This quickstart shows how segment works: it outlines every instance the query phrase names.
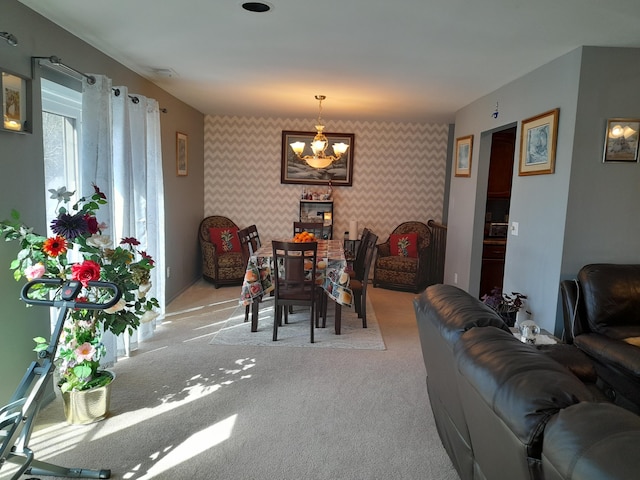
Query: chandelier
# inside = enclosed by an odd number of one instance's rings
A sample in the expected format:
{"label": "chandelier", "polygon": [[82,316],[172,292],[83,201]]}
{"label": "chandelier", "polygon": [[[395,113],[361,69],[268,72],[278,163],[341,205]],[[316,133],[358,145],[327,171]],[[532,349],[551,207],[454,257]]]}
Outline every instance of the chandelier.
{"label": "chandelier", "polygon": [[319,112],[316,127],[317,133],[310,145],[313,155],[302,155],[306,144],[300,141],[290,144],[291,148],[299,159],[307,163],[311,167],[319,169],[328,167],[335,161],[339,160],[349,147],[346,143],[334,143],[332,147],[334,155],[326,155],[325,152],[328,145],[328,141],[326,137],[323,133],[325,127],[322,121],[321,112],[322,114],[322,102],[327,97],[323,95],[316,95],[315,97],[319,102]]}

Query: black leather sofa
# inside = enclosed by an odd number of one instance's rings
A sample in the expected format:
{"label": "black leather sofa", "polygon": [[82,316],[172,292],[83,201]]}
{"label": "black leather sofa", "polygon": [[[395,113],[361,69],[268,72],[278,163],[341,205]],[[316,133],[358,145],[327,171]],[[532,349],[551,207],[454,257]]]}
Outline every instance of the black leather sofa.
{"label": "black leather sofa", "polygon": [[[441,441],[461,479],[495,480],[542,479],[550,480],[569,479],[634,479],[640,470],[640,456],[631,454],[640,442],[640,417],[608,402],[593,382],[595,377],[584,364],[584,356],[573,347],[562,345],[557,349],[541,348],[521,343],[496,313],[478,300],[454,286],[438,284],[428,288],[413,300],[427,375],[426,379],[429,401]],[[570,363],[563,366],[556,358]]]}
{"label": "black leather sofa", "polygon": [[560,287],[563,301],[564,317],[564,338],[567,343],[573,344],[591,358],[596,369],[601,387],[614,402],[636,413],[640,413],[640,265],[591,264],[585,266],[578,272],[577,279],[562,281]]}

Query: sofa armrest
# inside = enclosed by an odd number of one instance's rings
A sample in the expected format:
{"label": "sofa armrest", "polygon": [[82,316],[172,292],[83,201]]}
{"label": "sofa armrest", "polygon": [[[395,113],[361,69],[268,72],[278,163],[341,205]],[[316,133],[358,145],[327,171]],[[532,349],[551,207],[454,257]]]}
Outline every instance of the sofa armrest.
{"label": "sofa armrest", "polygon": [[206,263],[210,263],[213,265],[217,265],[218,261],[218,257],[216,245],[214,243],[207,241],[201,241],[201,248],[203,260]]}
{"label": "sofa armrest", "polygon": [[417,266],[418,284],[422,288],[426,287],[428,282],[430,265],[429,265],[431,254],[431,246],[430,244],[417,250],[418,254],[417,258],[418,262]]}
{"label": "sofa armrest", "polygon": [[454,348],[458,369],[493,411],[508,427],[522,443],[532,448],[528,453],[532,456],[538,458],[543,429],[549,417],[561,409],[582,401],[592,401],[594,397],[583,383],[563,366],[543,353],[532,347],[519,341],[511,334],[495,328],[472,328],[464,333]]}
{"label": "sofa armrest", "polygon": [[613,339],[606,336],[594,333],[586,333],[577,336],[574,341],[576,346],[583,351],[590,357],[605,365],[610,366],[631,376],[640,377],[640,348],[620,340]]}
{"label": "sofa armrest", "polygon": [[549,421],[545,429],[542,457],[542,467],[545,479],[549,480],[564,479],[594,480],[598,479],[619,480],[636,478],[640,469],[640,456],[636,453],[640,440],[640,418],[636,415],[612,404],[583,402],[563,409]]}
{"label": "sofa armrest", "polygon": [[388,240],[386,242],[376,245],[377,249],[377,257],[383,257],[390,256],[390,244]]}

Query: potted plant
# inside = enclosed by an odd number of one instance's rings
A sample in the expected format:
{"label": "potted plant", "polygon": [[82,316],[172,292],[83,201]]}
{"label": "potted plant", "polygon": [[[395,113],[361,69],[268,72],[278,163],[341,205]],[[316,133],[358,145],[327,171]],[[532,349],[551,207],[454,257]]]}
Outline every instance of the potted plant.
{"label": "potted plant", "polygon": [[[102,331],[110,331],[117,335],[124,333],[131,334],[140,324],[156,317],[157,299],[145,296],[151,287],[150,274],[155,262],[146,252],[138,250],[139,241],[131,237],[123,239],[114,247],[110,238],[102,233],[108,227],[97,219],[99,208],[107,204],[106,196],[95,185],[92,197],[83,197],[72,206],[68,207],[74,192],[68,192],[65,187],[50,190],[51,198],[58,200],[55,217],[50,224],[54,236],[48,237],[34,233],[33,229],[21,223],[19,214],[15,209],[11,213],[11,220],[0,221],[0,233],[7,241],[19,241],[21,249],[10,266],[17,281],[25,277],[28,281],[39,278],[56,278],[80,281],[83,286],[81,297],[90,302],[102,303],[101,292],[87,288],[89,281],[100,280],[115,283],[123,293],[120,301],[108,310],[95,310],[77,309],[70,312],[65,323],[57,354],[59,365],[59,385],[65,402],[65,412],[70,423],[88,423],[95,420],[79,414],[73,403],[75,397],[86,397],[88,391],[110,386],[114,374],[100,369],[100,359],[105,355],[105,347],[102,341]],[[34,298],[47,298],[52,287],[43,285],[34,292]],[[37,336],[35,351],[40,352],[48,347],[46,339]],[[105,400],[108,409],[108,387],[105,393],[91,393],[89,402],[95,402],[96,396]],[[104,417],[104,412],[95,419]]]}
{"label": "potted plant", "polygon": [[513,327],[515,323],[517,313],[523,306],[527,296],[517,292],[512,292],[511,295],[503,293],[501,288],[496,286],[491,290],[490,294],[485,294],[481,299],[484,303],[497,312],[505,321],[509,327]]}

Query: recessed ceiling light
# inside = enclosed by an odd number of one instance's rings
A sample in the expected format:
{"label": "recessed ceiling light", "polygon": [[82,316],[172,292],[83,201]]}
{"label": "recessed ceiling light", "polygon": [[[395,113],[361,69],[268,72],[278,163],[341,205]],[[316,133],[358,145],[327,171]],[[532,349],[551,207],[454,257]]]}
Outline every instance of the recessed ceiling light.
{"label": "recessed ceiling light", "polygon": [[246,2],[242,4],[242,8],[248,11],[258,13],[262,13],[270,11],[272,8],[272,6],[266,3],[260,2]]}

